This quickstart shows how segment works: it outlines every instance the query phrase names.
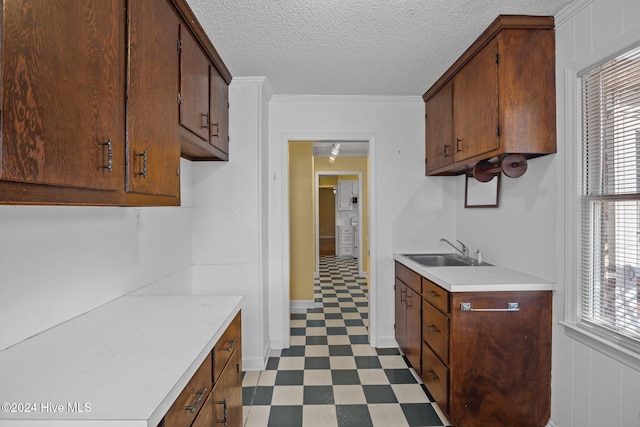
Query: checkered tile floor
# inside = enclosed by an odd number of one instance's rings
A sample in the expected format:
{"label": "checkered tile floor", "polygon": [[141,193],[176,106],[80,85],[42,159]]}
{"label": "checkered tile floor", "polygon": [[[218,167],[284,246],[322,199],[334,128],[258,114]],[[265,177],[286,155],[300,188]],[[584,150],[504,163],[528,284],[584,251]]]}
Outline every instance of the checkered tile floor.
{"label": "checkered tile floor", "polygon": [[304,314],[291,314],[291,348],[272,352],[266,371],[246,372],[243,381],[243,399],[245,427],[361,427],[376,426],[391,427],[414,426],[427,427],[448,425],[417,376],[397,349],[375,349],[368,345],[368,304],[366,279],[357,277],[357,263],[355,259],[343,259],[332,257],[322,257],[320,263],[320,277],[315,284],[315,302],[322,302],[322,308],[309,310]]}

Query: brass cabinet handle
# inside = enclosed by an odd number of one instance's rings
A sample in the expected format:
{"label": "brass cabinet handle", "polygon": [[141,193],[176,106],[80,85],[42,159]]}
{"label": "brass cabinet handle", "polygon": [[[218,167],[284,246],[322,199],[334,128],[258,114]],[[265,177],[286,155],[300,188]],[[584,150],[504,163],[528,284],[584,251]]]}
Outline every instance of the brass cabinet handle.
{"label": "brass cabinet handle", "polygon": [[192,413],[194,412],[198,405],[203,399],[204,395],[207,391],[207,388],[204,389],[196,391],[197,398],[195,402],[191,405],[187,406],[185,409]]}
{"label": "brass cabinet handle", "polygon": [[208,128],[209,126],[209,113],[201,113],[202,122],[201,123],[201,127],[204,128]]}
{"label": "brass cabinet handle", "polygon": [[444,149],[444,156],[445,158],[450,156],[450,154],[448,154],[448,146],[449,148],[448,144],[445,144],[443,145]]}
{"label": "brass cabinet handle", "polygon": [[460,147],[460,142],[463,141],[459,138],[456,138],[456,143],[455,148],[456,146],[456,152],[458,152],[462,151]]}
{"label": "brass cabinet handle", "polygon": [[215,123],[211,125],[216,127],[216,132],[211,136],[218,138],[219,136],[219,123]]}

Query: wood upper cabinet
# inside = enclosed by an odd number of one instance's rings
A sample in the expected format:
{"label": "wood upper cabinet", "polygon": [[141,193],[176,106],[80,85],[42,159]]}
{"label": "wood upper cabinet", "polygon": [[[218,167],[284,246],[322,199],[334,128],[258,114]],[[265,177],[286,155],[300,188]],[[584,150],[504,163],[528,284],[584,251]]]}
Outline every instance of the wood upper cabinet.
{"label": "wood upper cabinet", "polygon": [[155,199],[160,204],[178,204],[180,185],[179,171],[180,163],[180,143],[179,128],[176,120],[178,116],[178,52],[177,47],[179,20],[173,7],[167,0],[129,0],[129,49],[127,147],[127,173],[126,188],[129,193],[166,196],[167,201]]}
{"label": "wood upper cabinet", "polygon": [[209,140],[210,110],[209,103],[209,61],[189,29],[181,24],[180,29],[180,125],[184,129],[208,144]]}
{"label": "wood upper cabinet", "polygon": [[499,147],[498,116],[498,66],[497,62],[498,52],[496,39],[492,41],[473,57],[457,74],[453,80],[453,114],[454,160],[458,162],[491,152]]}
{"label": "wood upper cabinet", "polygon": [[[231,75],[184,0],[71,0],[66,2],[44,1],[2,1],[1,47],[2,61],[0,165],[0,204],[47,204],[147,206],[179,204],[181,148],[185,132],[200,142],[199,150],[184,157],[201,160],[228,158],[228,86]],[[177,43],[184,38],[185,54],[179,54]],[[181,90],[187,95],[185,104],[178,105]]]}
{"label": "wood upper cabinet", "polygon": [[228,124],[228,82],[219,71],[189,28],[184,23],[180,28],[180,118],[182,145],[181,150],[183,156],[191,160],[228,160],[229,143]]}
{"label": "wood upper cabinet", "polygon": [[[451,175],[464,173],[480,160],[496,158],[509,153],[524,154],[527,159],[556,152],[555,93],[555,41],[553,17],[501,15],[486,30],[423,96],[427,108],[426,131],[426,175]],[[451,129],[452,150],[443,151]],[[451,109],[447,103],[451,99]],[[453,158],[448,157],[453,151]]]}
{"label": "wood upper cabinet", "polygon": [[122,189],[124,180],[125,50],[125,1],[87,1],[71,2],[38,2],[4,1],[2,5],[2,128],[0,172],[0,203],[61,203],[69,200],[78,203],[116,204],[114,192]]}
{"label": "wood upper cabinet", "polygon": [[229,150],[229,86],[220,73],[214,66],[210,66],[210,82],[211,97],[210,101],[211,109],[211,131],[209,140],[215,155],[221,159],[228,160]]}
{"label": "wood upper cabinet", "polygon": [[453,82],[448,82],[443,88],[425,102],[425,128],[426,168],[427,174],[431,171],[441,168],[452,163],[454,159],[454,150],[456,146],[454,139],[453,124]]}

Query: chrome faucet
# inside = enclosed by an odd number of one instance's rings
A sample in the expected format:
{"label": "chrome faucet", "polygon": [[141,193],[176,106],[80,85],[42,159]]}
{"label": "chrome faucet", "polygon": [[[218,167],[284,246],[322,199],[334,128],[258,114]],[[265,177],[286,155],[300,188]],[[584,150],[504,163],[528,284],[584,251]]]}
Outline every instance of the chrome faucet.
{"label": "chrome faucet", "polygon": [[458,240],[455,241],[457,242],[461,245],[462,249],[459,249],[453,244],[446,239],[444,238],[440,238],[440,241],[448,244],[452,247],[457,251],[460,252],[465,259],[469,259],[469,251],[467,246],[462,242]]}

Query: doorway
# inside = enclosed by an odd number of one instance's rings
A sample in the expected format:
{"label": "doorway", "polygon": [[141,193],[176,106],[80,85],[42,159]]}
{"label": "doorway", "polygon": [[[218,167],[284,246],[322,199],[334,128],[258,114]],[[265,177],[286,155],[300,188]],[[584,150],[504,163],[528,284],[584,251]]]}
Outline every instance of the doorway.
{"label": "doorway", "polygon": [[[366,277],[364,258],[366,254],[366,246],[363,242],[367,240],[368,236],[367,229],[362,227],[369,223],[365,219],[363,209],[366,209],[365,198],[363,192],[363,173],[367,170],[334,171],[316,170],[315,177],[316,198],[315,203],[315,268],[314,277],[318,277],[321,256],[334,256],[345,259],[355,258],[359,277]],[[327,247],[333,243],[333,248]]]}

